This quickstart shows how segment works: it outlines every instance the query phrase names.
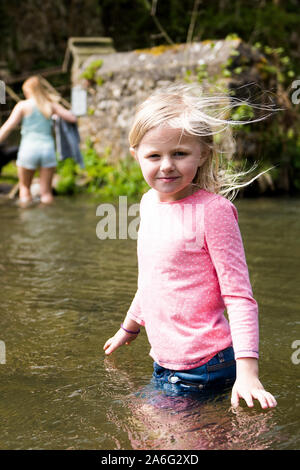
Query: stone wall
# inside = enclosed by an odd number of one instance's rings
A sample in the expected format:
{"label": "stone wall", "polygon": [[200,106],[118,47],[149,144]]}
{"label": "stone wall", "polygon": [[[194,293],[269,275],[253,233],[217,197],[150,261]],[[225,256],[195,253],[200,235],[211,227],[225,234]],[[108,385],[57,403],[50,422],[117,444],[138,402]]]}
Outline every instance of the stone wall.
{"label": "stone wall", "polygon": [[[206,41],[200,43],[193,43],[188,46],[184,44],[157,47],[150,49],[96,56],[92,56],[82,64],[78,77],[92,64],[102,59],[102,65],[89,80],[80,79],[72,86],[80,84],[88,88],[88,115],[79,118],[79,130],[83,144],[86,138],[91,138],[96,150],[100,153],[109,153],[112,161],[124,157],[128,152],[128,134],[136,107],[144,99],[155,89],[164,85],[177,81],[185,82],[191,80],[199,80],[204,88],[213,86],[217,83],[219,87],[226,88],[249,81],[260,81],[258,64],[263,60],[262,56],[239,39],[232,40]],[[239,73],[231,74],[226,67],[236,70],[239,66]]]}

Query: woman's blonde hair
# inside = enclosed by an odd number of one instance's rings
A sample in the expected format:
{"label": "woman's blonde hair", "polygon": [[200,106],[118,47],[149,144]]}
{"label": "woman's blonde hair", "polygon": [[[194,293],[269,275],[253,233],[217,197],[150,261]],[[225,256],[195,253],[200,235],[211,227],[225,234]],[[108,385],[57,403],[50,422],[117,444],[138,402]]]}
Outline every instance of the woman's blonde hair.
{"label": "woman's blonde hair", "polygon": [[45,117],[49,119],[53,113],[52,108],[52,102],[59,102],[59,97],[53,93],[48,90],[43,83],[41,78],[38,76],[32,76],[25,81],[22,86],[23,93],[29,91],[31,95],[34,99],[38,108]]}
{"label": "woman's blonde hair", "polygon": [[250,106],[248,102],[223,93],[205,94],[200,86],[175,84],[156,91],[138,107],[129,136],[129,143],[132,148],[137,149],[143,137],[149,130],[159,126],[167,126],[182,130],[182,134],[199,137],[206,159],[203,165],[199,167],[192,183],[195,186],[210,192],[218,193],[232,200],[236,195],[239,188],[246,186],[264,172],[257,175],[249,181],[243,181],[244,177],[254,169],[254,167],[247,171],[232,172],[230,162],[235,150],[235,145],[232,133],[232,126],[245,124],[262,120],[271,113],[271,107],[255,105],[255,107],[268,112],[258,118],[245,121],[240,121],[229,119],[232,109],[242,105]]}

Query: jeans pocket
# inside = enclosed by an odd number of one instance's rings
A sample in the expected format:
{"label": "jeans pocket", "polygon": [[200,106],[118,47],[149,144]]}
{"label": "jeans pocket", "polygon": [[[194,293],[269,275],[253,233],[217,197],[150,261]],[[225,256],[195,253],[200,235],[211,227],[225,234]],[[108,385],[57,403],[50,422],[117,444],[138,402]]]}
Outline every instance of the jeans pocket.
{"label": "jeans pocket", "polygon": [[232,364],[232,362],[228,363],[224,363],[224,366],[219,368],[214,368],[209,371],[209,383],[213,386],[217,386],[230,385],[234,383],[236,376],[236,371],[235,360]]}

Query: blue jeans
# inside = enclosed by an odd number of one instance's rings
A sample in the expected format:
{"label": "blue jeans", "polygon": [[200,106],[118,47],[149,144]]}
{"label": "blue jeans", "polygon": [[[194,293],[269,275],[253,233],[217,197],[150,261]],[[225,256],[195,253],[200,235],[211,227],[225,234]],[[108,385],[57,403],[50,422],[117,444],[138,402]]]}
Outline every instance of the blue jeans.
{"label": "blue jeans", "polygon": [[163,390],[169,395],[178,396],[193,393],[219,391],[233,385],[236,377],[236,365],[233,348],[230,347],[218,353],[204,365],[190,370],[176,371],[165,368],[154,362],[153,380],[158,388]]}

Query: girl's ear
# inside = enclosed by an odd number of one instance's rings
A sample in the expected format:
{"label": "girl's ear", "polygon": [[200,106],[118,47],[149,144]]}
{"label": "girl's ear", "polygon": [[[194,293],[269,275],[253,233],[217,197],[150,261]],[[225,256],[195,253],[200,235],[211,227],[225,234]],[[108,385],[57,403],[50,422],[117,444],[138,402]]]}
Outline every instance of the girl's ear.
{"label": "girl's ear", "polygon": [[199,167],[200,167],[206,162],[209,157],[211,153],[211,148],[207,145],[202,145],[201,147],[200,162]]}
{"label": "girl's ear", "polygon": [[137,160],[138,160],[137,155],[136,149],[134,147],[130,147],[130,149],[129,149],[132,156]]}

